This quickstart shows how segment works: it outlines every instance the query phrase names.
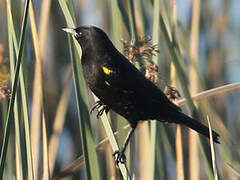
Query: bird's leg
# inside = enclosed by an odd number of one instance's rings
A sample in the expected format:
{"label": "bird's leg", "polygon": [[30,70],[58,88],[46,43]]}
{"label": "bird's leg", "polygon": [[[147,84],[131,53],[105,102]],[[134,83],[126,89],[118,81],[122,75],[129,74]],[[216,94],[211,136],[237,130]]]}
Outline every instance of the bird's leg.
{"label": "bird's leg", "polygon": [[109,110],[110,110],[108,106],[104,105],[102,101],[101,102],[100,100],[96,102],[90,110],[90,114],[92,114],[92,112],[96,109],[100,110],[99,111],[97,114],[97,118],[99,118],[104,112],[104,110],[107,114]]}
{"label": "bird's leg", "polygon": [[118,150],[113,153],[113,155],[117,164],[120,162],[121,163],[125,163],[126,159],[125,152],[126,149],[131,137],[133,134],[136,128],[137,124],[133,124],[135,125],[132,125],[132,128],[129,132],[126,138],[122,149]]}

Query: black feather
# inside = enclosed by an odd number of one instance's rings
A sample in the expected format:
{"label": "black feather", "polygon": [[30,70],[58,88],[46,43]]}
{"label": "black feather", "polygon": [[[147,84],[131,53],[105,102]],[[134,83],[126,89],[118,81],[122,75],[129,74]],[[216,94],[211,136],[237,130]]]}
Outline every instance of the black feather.
{"label": "black feather", "polygon": [[[151,120],[156,119],[173,123],[182,124],[190,128],[207,137],[209,137],[209,131],[206,126],[182,113],[180,108],[171,102],[159,88],[149,80],[139,71],[117,50],[104,32],[99,28],[92,26],[83,26],[75,29],[63,29],[66,31],[74,35],[81,46],[82,50],[82,57],[81,62],[85,79],[89,87],[92,91],[100,100],[97,106],[100,110],[99,116],[105,111],[112,110],[126,118],[132,127],[131,133],[130,133],[122,150],[115,153],[117,156],[117,162],[124,162],[124,152],[131,136],[138,122],[144,120]],[[219,143],[219,135],[213,130],[213,138],[215,142]]]}

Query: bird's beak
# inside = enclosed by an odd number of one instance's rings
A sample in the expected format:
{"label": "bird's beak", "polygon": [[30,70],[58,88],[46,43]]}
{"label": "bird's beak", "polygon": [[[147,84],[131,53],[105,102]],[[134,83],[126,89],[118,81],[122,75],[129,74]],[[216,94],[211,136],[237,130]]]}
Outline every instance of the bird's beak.
{"label": "bird's beak", "polygon": [[62,30],[76,37],[77,35],[77,33],[75,29],[73,28],[62,28]]}

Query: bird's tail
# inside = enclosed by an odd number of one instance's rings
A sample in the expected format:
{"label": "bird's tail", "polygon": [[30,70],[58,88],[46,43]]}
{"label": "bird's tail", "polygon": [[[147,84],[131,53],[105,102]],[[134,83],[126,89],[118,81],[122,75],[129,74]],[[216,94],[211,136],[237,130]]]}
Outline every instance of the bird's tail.
{"label": "bird's tail", "polygon": [[[180,112],[176,112],[176,113],[171,114],[171,117],[169,122],[173,122],[178,124],[182,124],[190,128],[207,137],[210,138],[209,132],[209,128],[196,120]],[[213,141],[217,143],[221,143],[219,141],[219,137],[220,137],[218,133],[212,130],[212,133]]]}

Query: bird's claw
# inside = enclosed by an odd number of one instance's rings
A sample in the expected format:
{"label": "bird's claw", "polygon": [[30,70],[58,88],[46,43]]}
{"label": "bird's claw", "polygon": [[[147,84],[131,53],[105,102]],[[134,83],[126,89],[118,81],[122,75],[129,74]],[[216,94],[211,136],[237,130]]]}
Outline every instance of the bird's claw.
{"label": "bird's claw", "polygon": [[97,101],[93,106],[90,111],[90,114],[92,114],[92,112],[96,109],[98,109],[99,110],[97,114],[97,119],[99,119],[99,117],[103,115],[104,111],[107,113],[108,113],[109,109],[109,107],[108,106],[103,104],[101,101]]}
{"label": "bird's claw", "polygon": [[94,103],[94,104],[90,109],[90,114],[92,114],[92,112],[96,109],[100,108],[103,104],[101,101],[98,101]]}
{"label": "bird's claw", "polygon": [[99,119],[100,115],[101,117],[102,115],[103,114],[105,110],[105,106],[104,106],[98,111],[97,115],[97,119]]}
{"label": "bird's claw", "polygon": [[115,161],[117,165],[120,163],[125,163],[126,161],[126,157],[123,151],[122,150],[118,150],[113,153],[113,154]]}

